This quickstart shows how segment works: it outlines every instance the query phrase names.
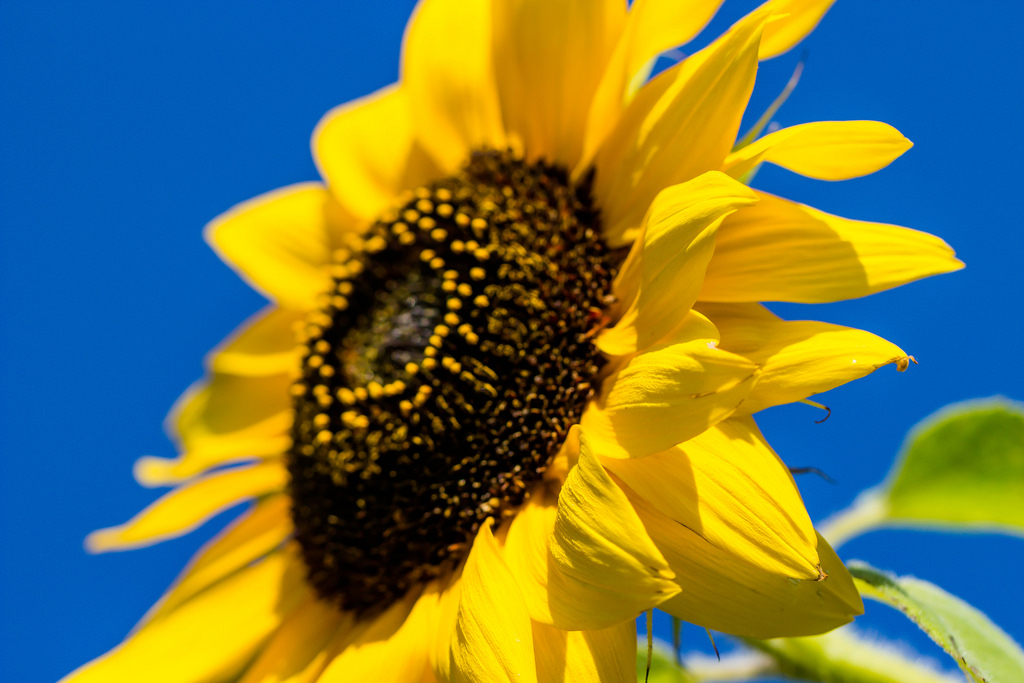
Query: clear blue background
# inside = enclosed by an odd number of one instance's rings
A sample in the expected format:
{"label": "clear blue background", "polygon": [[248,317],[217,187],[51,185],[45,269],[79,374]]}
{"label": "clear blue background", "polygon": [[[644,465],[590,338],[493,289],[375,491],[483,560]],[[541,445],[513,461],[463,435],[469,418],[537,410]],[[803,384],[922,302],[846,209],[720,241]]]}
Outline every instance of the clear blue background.
{"label": "clear blue background", "polygon": [[[0,282],[2,342],[0,613],[0,678],[7,681],[51,681],[116,644],[223,519],[186,538],[136,552],[88,557],[80,544],[90,530],[124,521],[159,494],[133,484],[130,465],[141,454],[173,455],[160,423],[175,397],[201,373],[201,356],[262,302],[202,242],[203,223],[239,200],[316,175],[308,150],[309,133],[324,111],[396,79],[401,35],[412,3],[7,2],[0,3]],[[817,411],[801,406],[771,410],[761,422],[774,446],[790,464],[820,466],[839,483],[832,485],[810,475],[800,481],[811,515],[819,521],[883,478],[909,426],[946,403],[1000,393],[1024,399],[1020,193],[1023,59],[1019,44],[1024,4],[1011,0],[966,6],[963,2],[840,2],[804,45],[810,56],[802,83],[776,119],[784,125],[827,119],[879,119],[895,125],[918,145],[890,168],[867,179],[829,185],[769,168],[754,184],[841,215],[913,226],[940,235],[957,248],[969,269],[862,300],[819,307],[777,307],[787,317],[817,318],[872,330],[898,343],[922,362],[903,375],[890,368],[824,397],[834,412],[819,426]],[[986,611],[1019,641],[1024,639],[1024,584],[1014,577],[1024,562],[1024,540],[1006,537],[885,531],[851,542],[841,554],[934,581]],[[753,108],[759,112],[777,94],[800,56],[798,50],[763,65]],[[864,626],[910,637],[914,646],[937,657],[941,654],[885,608],[870,604]],[[710,30],[715,34],[755,3],[731,0]],[[706,650],[701,630],[686,630],[686,647]]]}

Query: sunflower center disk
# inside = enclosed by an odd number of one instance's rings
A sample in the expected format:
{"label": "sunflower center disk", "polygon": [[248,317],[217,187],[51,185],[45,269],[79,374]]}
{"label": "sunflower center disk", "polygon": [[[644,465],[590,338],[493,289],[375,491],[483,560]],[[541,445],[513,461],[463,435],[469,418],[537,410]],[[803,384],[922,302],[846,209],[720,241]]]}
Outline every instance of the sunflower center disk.
{"label": "sunflower center disk", "polygon": [[603,244],[587,184],[571,185],[563,169],[543,164],[526,164],[507,153],[481,152],[457,175],[414,192],[406,204],[334,253],[333,287],[305,327],[302,378],[293,386],[296,416],[289,459],[295,535],[302,548],[310,581],[323,598],[358,612],[383,610],[415,585],[446,572],[467,554],[470,542],[484,520],[512,514],[543,473],[587,403],[603,359],[588,339],[619,260]]}

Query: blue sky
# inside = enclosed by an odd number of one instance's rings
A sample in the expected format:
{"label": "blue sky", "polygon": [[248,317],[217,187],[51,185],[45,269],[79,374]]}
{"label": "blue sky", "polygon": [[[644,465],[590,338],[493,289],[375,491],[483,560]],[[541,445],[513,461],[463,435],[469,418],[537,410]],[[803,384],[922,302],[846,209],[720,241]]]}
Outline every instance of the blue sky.
{"label": "blue sky", "polygon": [[[307,146],[312,127],[328,108],[392,82],[397,76],[400,39],[412,2],[372,3],[65,3],[18,0],[0,4],[0,401],[0,511],[0,670],[7,681],[51,681],[116,644],[164,589],[191,554],[225,519],[215,520],[195,534],[148,550],[89,557],[80,544],[90,530],[124,521],[159,493],[133,484],[130,465],[140,454],[173,455],[160,423],[176,396],[201,373],[201,356],[262,302],[202,243],[201,226],[232,204],[269,189],[317,177]],[[883,478],[909,427],[948,402],[997,394],[1024,400],[1022,233],[1018,211],[1024,57],[1018,47],[1024,4],[1003,0],[967,12],[962,2],[888,3],[841,0],[803,46],[809,55],[803,81],[776,118],[782,125],[829,119],[878,119],[894,124],[917,146],[875,177],[827,184],[768,168],[754,185],[844,216],[908,225],[940,235],[956,248],[968,269],[862,300],[817,307],[776,306],[785,317],[819,319],[867,329],[893,340],[921,362],[902,375],[890,367],[822,398],[834,411],[826,424],[804,405],[773,409],[760,421],[769,439],[788,463],[824,468],[837,484],[810,477],[799,480],[812,518],[822,519]],[[1024,561],[1021,538],[892,531],[853,540],[840,554],[933,581],[986,611],[1019,641],[1024,639],[1024,585],[1007,577]],[[775,97],[799,59],[800,49],[763,65],[752,107],[755,115]],[[865,627],[902,635],[900,619],[871,604]],[[756,3],[731,1],[709,31],[714,34]],[[911,633],[912,644],[937,657],[925,639]],[[687,646],[702,646],[697,629],[689,630]]]}

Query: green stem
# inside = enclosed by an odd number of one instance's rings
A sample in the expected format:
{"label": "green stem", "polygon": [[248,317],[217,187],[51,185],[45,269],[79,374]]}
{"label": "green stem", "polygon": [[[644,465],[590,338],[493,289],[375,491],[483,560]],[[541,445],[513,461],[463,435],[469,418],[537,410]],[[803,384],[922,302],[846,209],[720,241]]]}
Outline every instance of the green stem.
{"label": "green stem", "polygon": [[833,548],[837,548],[850,539],[882,525],[886,518],[886,503],[882,496],[874,490],[867,490],[857,497],[850,507],[835,514],[816,526],[823,537],[827,539]]}
{"label": "green stem", "polygon": [[[965,680],[955,673],[946,673],[937,669],[928,661],[884,642],[864,640],[850,626],[821,636],[764,640],[740,639],[753,649],[726,655],[719,660],[703,655],[689,655],[682,666],[672,661],[671,655],[664,645],[655,646],[651,680],[660,683],[711,683],[761,680],[766,677],[775,677],[798,681],[813,681],[821,683],[961,683]],[[644,656],[638,658],[638,681],[645,679]]]}
{"label": "green stem", "polygon": [[906,683],[910,681],[917,683],[962,683],[963,679],[958,675],[938,671],[922,659],[911,659],[903,652],[888,644],[863,640],[848,627],[822,636],[778,639],[763,641],[744,639],[747,644],[772,657],[778,673],[797,680],[818,681],[822,683]]}

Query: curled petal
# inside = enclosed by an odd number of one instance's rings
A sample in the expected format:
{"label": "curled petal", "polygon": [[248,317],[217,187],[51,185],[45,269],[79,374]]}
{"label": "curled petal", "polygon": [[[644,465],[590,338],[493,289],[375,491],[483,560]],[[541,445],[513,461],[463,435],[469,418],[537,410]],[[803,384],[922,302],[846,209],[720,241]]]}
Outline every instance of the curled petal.
{"label": "curled petal", "polygon": [[713,545],[696,533],[663,514],[641,498],[630,498],[648,533],[663,553],[685,590],[658,607],[685,621],[726,633],[757,638],[788,637],[823,633],[849,622],[864,611],[861,599],[846,568],[819,534],[817,549],[821,570],[819,578],[799,578],[770,571],[762,566],[749,563],[727,549]]}
{"label": "curled petal", "polygon": [[627,458],[643,458],[694,437],[733,413],[750,392],[760,372],[757,365],[744,357],[718,349],[713,339],[699,339],[656,348],[636,356],[604,381],[601,395],[586,408],[581,420],[581,427],[591,440],[595,451],[604,457]]}
{"label": "curled petal", "polygon": [[777,574],[803,579],[813,579],[818,577],[817,541],[814,530],[794,481],[786,466],[773,451],[750,418],[731,418],[718,424],[692,439],[673,448],[640,460],[604,459],[605,466],[626,484],[630,490],[660,512],[713,545],[727,551],[746,562]]}
{"label": "curled petal", "polygon": [[595,455],[590,452],[584,428],[581,440],[582,447],[579,462],[570,472],[560,493],[553,531],[548,544],[548,604],[554,626],[568,630],[587,630],[608,628],[656,606],[679,591],[665,560],[648,536],[624,493],[607,473]]}
{"label": "curled petal", "polygon": [[600,335],[597,346],[608,355],[623,355],[647,348],[663,338],[686,316],[696,299],[714,248],[714,236],[721,221],[734,210],[756,202],[756,195],[745,186],[716,171],[705,173],[690,181],[662,190],[648,210],[641,232],[615,281],[614,291],[625,309],[615,326]]}
{"label": "curled petal", "polygon": [[738,412],[751,413],[773,406],[801,400],[862,377],[886,365],[895,364],[897,369],[905,370],[911,358],[899,347],[871,333],[851,328],[813,321],[783,321],[757,304],[701,304],[701,310],[711,316],[721,333],[720,345],[725,349],[745,356],[762,366],[762,372],[756,384]]}

